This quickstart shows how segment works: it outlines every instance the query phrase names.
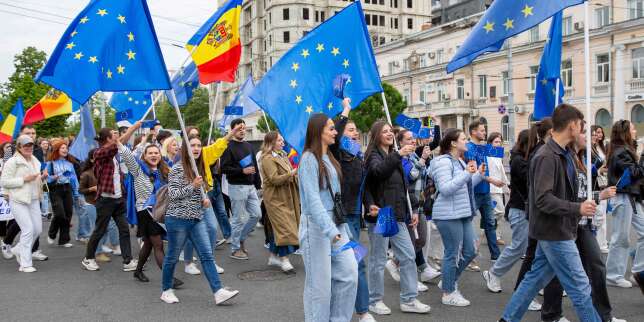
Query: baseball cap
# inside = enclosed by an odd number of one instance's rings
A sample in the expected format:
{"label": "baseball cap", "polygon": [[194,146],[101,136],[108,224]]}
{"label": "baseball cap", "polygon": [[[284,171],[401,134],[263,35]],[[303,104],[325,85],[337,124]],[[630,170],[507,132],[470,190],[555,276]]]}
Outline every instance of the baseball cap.
{"label": "baseball cap", "polygon": [[29,144],[34,144],[34,142],[32,138],[30,136],[26,135],[21,135],[17,138],[16,142],[18,145],[23,146]]}

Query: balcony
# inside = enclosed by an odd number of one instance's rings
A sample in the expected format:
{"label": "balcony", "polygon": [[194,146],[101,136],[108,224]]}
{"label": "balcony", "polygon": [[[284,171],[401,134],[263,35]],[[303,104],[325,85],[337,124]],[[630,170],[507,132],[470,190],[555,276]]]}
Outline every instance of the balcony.
{"label": "balcony", "polygon": [[605,95],[609,94],[610,88],[609,83],[599,83],[593,86],[594,91],[594,95]]}
{"label": "balcony", "polygon": [[640,78],[642,79],[635,79],[631,80],[630,85],[630,91],[639,91],[644,90],[644,78]]}
{"label": "balcony", "polygon": [[473,100],[469,99],[456,99],[452,100],[448,100],[431,103],[431,109],[437,116],[455,114],[468,114],[473,106]]}

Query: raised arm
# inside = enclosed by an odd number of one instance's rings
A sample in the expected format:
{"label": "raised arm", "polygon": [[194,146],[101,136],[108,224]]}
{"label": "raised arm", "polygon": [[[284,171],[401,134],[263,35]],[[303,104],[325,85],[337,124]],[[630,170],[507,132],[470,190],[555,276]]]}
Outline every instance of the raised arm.
{"label": "raised arm", "polygon": [[132,152],[125,146],[119,142],[118,145],[118,149],[119,153],[129,172],[135,177],[141,176],[142,172],[139,164]]}

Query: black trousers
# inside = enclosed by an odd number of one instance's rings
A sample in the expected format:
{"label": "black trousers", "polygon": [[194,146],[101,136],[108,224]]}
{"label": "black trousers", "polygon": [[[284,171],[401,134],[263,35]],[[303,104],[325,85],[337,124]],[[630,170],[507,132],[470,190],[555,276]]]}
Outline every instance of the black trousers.
{"label": "black trousers", "polygon": [[58,234],[58,245],[63,245],[70,242],[70,230],[73,211],[73,196],[71,184],[58,184],[49,186],[50,190],[49,195],[53,212],[53,215],[49,229],[48,236],[52,239],[56,239]]}
{"label": "black trousers", "polygon": [[[541,312],[541,320],[547,322],[554,321],[563,316],[562,307],[562,297],[560,296],[563,292],[563,288],[555,276],[550,283],[544,288],[544,300]],[[533,259],[534,261],[537,245],[537,240],[530,238],[529,237],[528,246],[517,280],[515,287],[515,291],[517,289],[527,272],[531,270]]]}
{"label": "black trousers", "polygon": [[94,259],[97,247],[100,240],[106,233],[110,218],[113,218],[119,231],[119,238],[123,261],[126,264],[130,262],[132,258],[130,241],[129,226],[126,217],[126,206],[123,198],[118,199],[103,197],[99,197],[96,203],[97,215],[95,228],[89,240],[86,251],[86,259]]}
{"label": "black trousers", "polygon": [[[16,236],[20,233],[21,230],[19,226],[15,221],[16,220],[11,220],[6,222],[6,234],[3,240],[3,242],[7,245],[12,245]],[[32,247],[32,252],[36,252],[39,248],[39,237],[37,236],[36,235],[34,244]]]}
{"label": "black trousers", "polygon": [[[606,280],[606,269],[604,261],[602,260],[600,248],[593,232],[589,226],[578,226],[576,244],[580,254],[582,264],[590,282],[593,305],[604,322],[612,320],[612,309],[607,291]],[[544,301],[543,308],[553,312],[562,311],[561,303],[563,296],[563,291],[552,294],[555,299],[549,303]],[[551,305],[559,305],[555,307],[546,307]]]}

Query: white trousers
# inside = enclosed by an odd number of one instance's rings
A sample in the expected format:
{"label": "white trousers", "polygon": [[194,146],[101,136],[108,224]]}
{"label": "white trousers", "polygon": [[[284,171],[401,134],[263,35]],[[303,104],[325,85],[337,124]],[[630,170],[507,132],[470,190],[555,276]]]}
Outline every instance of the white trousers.
{"label": "white trousers", "polygon": [[10,205],[12,213],[16,222],[19,226],[21,230],[19,243],[15,247],[20,256],[20,266],[23,268],[32,266],[32,248],[35,241],[42,232],[42,219],[40,207],[40,200],[36,199],[37,200],[32,200],[30,204],[26,204],[10,200]]}

